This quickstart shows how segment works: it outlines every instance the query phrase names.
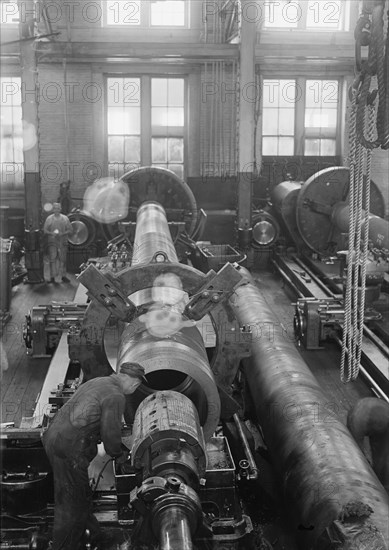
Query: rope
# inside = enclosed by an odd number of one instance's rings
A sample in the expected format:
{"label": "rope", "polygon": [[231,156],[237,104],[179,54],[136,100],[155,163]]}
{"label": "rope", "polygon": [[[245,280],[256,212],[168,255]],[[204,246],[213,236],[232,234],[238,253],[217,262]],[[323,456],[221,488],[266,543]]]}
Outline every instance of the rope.
{"label": "rope", "polygon": [[350,178],[349,203],[349,245],[347,259],[347,275],[345,295],[345,310],[342,345],[340,375],[341,381],[345,383],[351,381],[351,377],[350,368],[351,370],[350,359],[351,349],[349,349],[347,368],[347,372],[345,375],[345,361],[347,346],[351,342],[352,326],[352,289],[353,275],[352,264],[354,252],[354,230],[355,226],[354,209],[355,180],[356,166],[356,151],[357,147],[356,130],[357,93],[354,89],[353,93],[349,124],[349,156]]}
{"label": "rope", "polygon": [[[368,19],[368,12],[366,11],[357,25],[356,33],[358,70],[362,67],[361,73],[357,77],[351,90],[352,98],[349,126],[349,155],[350,177],[349,204],[349,245],[347,259],[347,272],[344,305],[344,320],[340,372],[341,381],[346,383],[357,378],[361,359],[364,317],[366,280],[369,238],[370,188],[372,157],[372,150],[378,147],[389,148],[389,101],[386,93],[389,88],[389,76],[388,61],[389,37],[387,36],[386,52],[384,42],[383,21],[384,1],[380,5],[376,1],[371,12],[372,20],[368,59],[361,64],[360,59],[360,47],[363,43],[360,33],[366,26]],[[370,90],[373,75],[377,75],[378,90]],[[378,109],[373,105],[378,94]],[[361,251],[362,229],[364,233],[363,244]],[[362,217],[363,201],[365,205],[365,213]]]}
{"label": "rope", "polygon": [[359,341],[360,319],[359,315],[361,314],[359,306],[360,296],[359,281],[359,277],[361,257],[361,246],[363,195],[364,173],[363,167],[364,159],[364,152],[362,146],[358,142],[357,149],[357,154],[356,163],[357,167],[356,190],[354,198],[355,200],[354,214],[355,218],[355,245],[354,249],[353,278],[353,302],[352,306],[353,326],[352,333],[351,354],[349,351],[349,358],[351,375],[351,379],[354,380],[357,378],[359,371],[359,363],[357,363],[358,350],[357,346]]}
{"label": "rope", "polygon": [[[347,275],[345,295],[345,310],[340,371],[341,381],[346,383],[357,378],[359,373],[362,349],[367,265],[369,246],[370,183],[371,179],[372,157],[372,150],[363,148],[358,142],[355,129],[356,121],[356,99],[357,95],[354,91],[350,121],[349,141],[350,145],[350,154],[349,158],[350,166],[349,217],[349,247],[347,259]],[[372,138],[375,132],[375,105],[370,104],[368,110],[368,138]],[[362,216],[363,202],[365,207],[364,217]],[[347,360],[347,369],[345,358],[348,351]],[[363,233],[363,246],[361,247]]]}
{"label": "rope", "polygon": [[[366,152],[366,174],[365,197],[364,237],[361,264],[361,296],[359,312],[360,316],[359,322],[358,347],[356,363],[359,371],[359,366],[361,358],[363,334],[364,315],[365,305],[365,295],[366,281],[367,263],[369,248],[369,241],[370,197],[370,188],[372,159],[372,152],[369,148]],[[368,132],[370,139],[374,133],[374,127],[375,119],[374,106],[370,105],[368,112]]]}

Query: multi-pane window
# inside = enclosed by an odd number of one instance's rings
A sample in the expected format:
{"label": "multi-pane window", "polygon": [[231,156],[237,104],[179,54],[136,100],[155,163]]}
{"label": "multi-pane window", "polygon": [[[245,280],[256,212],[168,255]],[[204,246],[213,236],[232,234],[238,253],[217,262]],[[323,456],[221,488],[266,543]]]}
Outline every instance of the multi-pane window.
{"label": "multi-pane window", "polygon": [[15,0],[1,0],[0,5],[0,18],[1,24],[18,24],[19,20],[19,11],[18,2]]}
{"label": "multi-pane window", "polygon": [[281,29],[286,28],[290,29],[321,30],[336,31],[349,29],[350,13],[350,0],[266,0],[263,7],[263,20],[265,28],[274,29]]}
{"label": "multi-pane window", "polygon": [[338,81],[334,80],[307,80],[305,94],[305,134],[304,155],[314,155],[329,156],[336,155],[336,140],[338,105]]}
{"label": "multi-pane window", "polygon": [[151,164],[167,168],[176,173],[180,178],[184,178],[185,82],[185,78],[159,78],[146,75],[139,78],[133,78],[111,77],[107,78],[107,119],[108,145],[107,149],[109,174],[117,178],[125,172],[137,167]]}
{"label": "multi-pane window", "polygon": [[140,78],[107,78],[107,119],[108,141],[108,161],[109,171],[120,175],[127,171],[140,165],[141,159],[141,148],[140,144],[141,126],[141,113]]}
{"label": "multi-pane window", "polygon": [[264,79],[263,84],[262,138],[262,155],[283,155],[332,156],[339,154],[338,134],[339,92],[339,80],[312,79],[300,78],[296,79]]}
{"label": "multi-pane window", "polygon": [[152,143],[152,164],[170,169],[176,173],[179,177],[183,178],[184,174],[184,79],[180,78],[151,78],[151,84],[152,88],[151,97]]}
{"label": "multi-pane window", "polygon": [[188,3],[183,0],[146,0],[141,1],[131,0],[103,0],[103,6],[105,10],[105,21],[106,25],[133,25],[143,27],[156,27],[160,26],[177,27],[182,27],[187,26],[188,10]]}
{"label": "multi-pane window", "polygon": [[22,118],[21,95],[21,79],[18,77],[1,77],[0,82],[1,86],[0,101],[1,107],[0,111],[1,115],[1,157],[0,161],[2,170],[1,181],[4,186],[14,187],[23,183],[23,131]]}
{"label": "multi-pane window", "polygon": [[296,86],[296,80],[264,80],[263,87],[263,122],[262,155],[294,155],[295,116]]}

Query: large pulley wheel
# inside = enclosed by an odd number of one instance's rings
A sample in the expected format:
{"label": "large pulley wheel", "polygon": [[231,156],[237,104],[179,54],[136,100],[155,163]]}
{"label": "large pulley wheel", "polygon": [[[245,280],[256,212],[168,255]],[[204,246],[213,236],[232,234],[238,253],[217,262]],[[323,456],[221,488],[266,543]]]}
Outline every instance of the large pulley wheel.
{"label": "large pulley wheel", "polygon": [[129,186],[131,199],[130,210],[130,217],[135,215],[138,208],[146,201],[155,201],[161,204],[167,213],[168,221],[184,222],[187,233],[191,235],[196,227],[197,217],[198,213],[197,206],[194,196],[189,186],[170,170],[158,167],[142,167],[126,173],[120,179]]}
{"label": "large pulley wheel", "polygon": [[[316,173],[307,180],[302,187],[297,199],[296,217],[297,225],[301,236],[306,244],[317,253],[324,255],[333,254],[343,246],[343,240],[341,230],[334,225],[332,218],[333,209],[336,204],[349,201],[349,187],[350,173],[348,167],[330,167]],[[380,217],[385,217],[385,204],[382,194],[375,183],[371,180],[370,203],[370,212]]]}

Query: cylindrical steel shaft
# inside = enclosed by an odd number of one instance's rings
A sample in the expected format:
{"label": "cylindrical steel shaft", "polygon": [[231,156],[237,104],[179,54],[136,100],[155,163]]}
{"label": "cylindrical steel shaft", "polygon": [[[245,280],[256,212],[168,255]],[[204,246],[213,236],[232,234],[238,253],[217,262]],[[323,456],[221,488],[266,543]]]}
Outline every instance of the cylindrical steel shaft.
{"label": "cylindrical steel shaft", "polygon": [[188,519],[185,513],[178,507],[172,507],[162,512],[160,520],[160,550],[192,550],[193,547],[191,535]]}
{"label": "cylindrical steel shaft", "polygon": [[164,208],[160,204],[153,202],[146,202],[141,205],[137,213],[137,217],[136,228],[132,261],[132,265],[136,266],[149,263],[155,256],[157,252],[163,252],[170,262],[178,262],[177,255],[172,240]]}
{"label": "cylindrical steel shaft", "polygon": [[[389,221],[372,214],[369,214],[369,230],[368,239],[373,245],[375,247],[379,249],[389,249]],[[333,207],[332,214],[332,218],[333,222],[342,232],[347,233],[349,229],[349,206],[345,203],[338,203]],[[365,211],[362,211],[362,234],[364,239]]]}
{"label": "cylindrical steel shaft", "polygon": [[169,265],[178,261],[163,207],[155,202],[145,202],[138,210],[132,263],[136,266],[148,264],[159,252],[167,257],[160,258],[164,269],[153,281],[145,281],[145,288],[130,297],[139,306],[147,304],[149,308],[132,323],[127,324],[122,333],[118,350],[117,371],[124,363],[137,362],[144,366],[147,378],[147,383],[142,384],[135,393],[127,398],[127,419],[131,421],[141,400],[155,391],[173,389],[182,393],[191,399],[196,405],[206,441],[212,436],[220,417],[220,398],[208,360],[203,341],[199,331],[194,324],[181,316],[189,297],[183,289],[179,276],[169,270]]}
{"label": "cylindrical steel shaft", "polygon": [[[296,515],[296,532],[309,539],[301,543],[301,548],[309,548],[327,529],[331,529],[343,514],[352,509],[345,527],[349,526],[354,533],[347,533],[349,548],[387,548],[389,543],[389,503],[388,496],[345,426],[341,423],[336,414],[337,406],[325,397],[318,383],[298,353],[293,340],[283,331],[259,290],[251,282],[237,288],[230,302],[240,323],[251,326],[253,334],[252,356],[245,366],[246,376],[266,442],[281,480],[284,493]],[[369,506],[373,512],[367,519],[372,530],[356,516]],[[357,539],[351,539],[355,535],[370,541],[364,545]]]}

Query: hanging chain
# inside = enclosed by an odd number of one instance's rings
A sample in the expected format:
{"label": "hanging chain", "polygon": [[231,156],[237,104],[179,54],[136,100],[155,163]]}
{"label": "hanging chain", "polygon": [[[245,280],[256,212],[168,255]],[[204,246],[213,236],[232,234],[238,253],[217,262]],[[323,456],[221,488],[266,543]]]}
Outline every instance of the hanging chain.
{"label": "hanging chain", "polygon": [[[385,48],[384,31],[384,0],[376,1],[371,11],[371,37],[369,40],[369,47],[368,58],[359,64],[361,71],[357,77],[355,82],[358,87],[359,91],[357,114],[357,134],[359,142],[367,149],[372,149],[380,147],[384,149],[389,148],[389,98],[388,100],[389,72],[387,68],[389,58],[389,54],[388,50],[389,38]],[[378,94],[378,108],[375,115],[375,124],[377,131],[376,138],[365,136],[365,124],[366,112],[371,96],[374,98]],[[378,89],[370,92],[372,77],[377,75],[377,79]],[[368,11],[361,16],[365,20],[369,21]],[[358,35],[359,36],[362,26],[357,23]],[[358,53],[360,57],[360,51]]]}

